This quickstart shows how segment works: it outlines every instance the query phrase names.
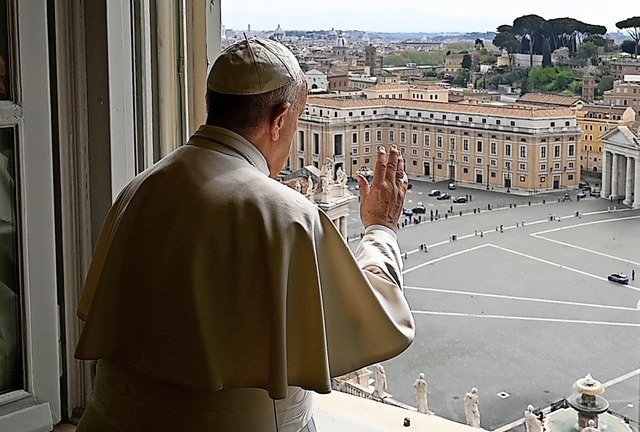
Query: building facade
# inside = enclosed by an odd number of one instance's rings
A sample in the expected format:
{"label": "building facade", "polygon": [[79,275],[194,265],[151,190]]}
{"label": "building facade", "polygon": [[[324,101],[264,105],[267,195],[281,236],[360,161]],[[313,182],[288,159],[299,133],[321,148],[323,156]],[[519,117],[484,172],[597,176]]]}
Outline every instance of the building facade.
{"label": "building facade", "polygon": [[611,130],[601,137],[604,144],[602,182],[601,197],[613,200],[622,199],[623,204],[632,206],[634,208],[640,208],[640,194],[637,193],[640,186],[640,129],[637,123],[631,127],[627,126],[619,126]]}
{"label": "building facade", "polygon": [[635,121],[636,114],[633,109],[616,106],[608,106],[597,104],[587,104],[579,107],[575,112],[578,124],[581,129],[583,134],[580,146],[580,168],[588,171],[601,172],[602,168],[603,152],[604,144],[601,139],[601,137],[616,126]]}
{"label": "building facade", "polygon": [[638,75],[625,75],[623,79],[614,81],[613,89],[604,92],[603,98],[606,105],[627,106],[632,107],[636,112],[640,112],[640,74]]}
{"label": "building facade", "polygon": [[404,156],[408,175],[434,180],[449,179],[458,182],[480,184],[488,188],[494,187],[515,188],[532,191],[576,187],[580,178],[578,151],[582,134],[572,111],[566,108],[506,107],[423,102],[403,99],[355,99],[347,100],[310,98],[299,124],[297,142],[290,155],[291,169],[296,170],[308,165],[320,166],[325,157],[330,157],[352,177],[360,166],[373,167],[377,146],[396,144]]}

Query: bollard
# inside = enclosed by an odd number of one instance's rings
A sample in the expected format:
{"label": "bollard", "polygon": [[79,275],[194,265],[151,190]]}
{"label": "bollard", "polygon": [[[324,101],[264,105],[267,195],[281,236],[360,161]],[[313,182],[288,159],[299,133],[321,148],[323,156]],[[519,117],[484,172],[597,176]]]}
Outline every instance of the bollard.
{"label": "bollard", "polygon": [[420,244],[419,247],[420,250],[423,250],[424,247],[423,244]]}
{"label": "bollard", "polygon": [[500,225],[500,232],[503,233],[503,225]]}
{"label": "bollard", "polygon": [[483,231],[480,232],[480,237],[483,237]]}
{"label": "bollard", "polygon": [[448,217],[448,214],[445,213],[445,219],[449,218]]}
{"label": "bollard", "polygon": [[462,216],[462,211],[459,211],[459,216]]}
{"label": "bollard", "polygon": [[517,220],[516,225],[516,227],[519,227],[519,223]]}
{"label": "bollard", "polygon": [[544,205],[546,202],[546,201],[544,198],[542,202]]}
{"label": "bollard", "polygon": [[531,205],[531,201],[528,201],[528,205],[530,206]]}
{"label": "bollard", "polygon": [[474,235],[477,236],[478,235],[478,231],[476,230],[474,230]]}
{"label": "bollard", "polygon": [[579,211],[576,211],[575,214],[576,217],[579,217]]}
{"label": "bollard", "polygon": [[476,213],[476,209],[474,207],[473,211],[474,215]]}
{"label": "bollard", "polygon": [[515,209],[517,207],[516,203],[514,203],[513,206]]}
{"label": "bollard", "polygon": [[498,227],[496,224],[495,231],[497,232],[499,228]]}
{"label": "bollard", "polygon": [[509,203],[509,208],[512,208],[512,203]]}
{"label": "bollard", "polygon": [[487,204],[487,209],[490,210],[491,210],[491,204],[489,204],[491,203]]}
{"label": "bollard", "polygon": [[457,235],[453,234],[452,237],[451,235],[452,241],[456,241],[457,239]]}
{"label": "bollard", "polygon": [[521,221],[521,226],[524,226],[525,224],[524,220]]}

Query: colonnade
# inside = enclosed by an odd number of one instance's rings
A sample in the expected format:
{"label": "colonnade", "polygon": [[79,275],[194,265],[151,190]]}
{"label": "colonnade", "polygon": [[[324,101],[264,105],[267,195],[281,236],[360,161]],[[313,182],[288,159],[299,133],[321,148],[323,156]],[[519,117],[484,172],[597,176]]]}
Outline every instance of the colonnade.
{"label": "colonnade", "polygon": [[640,208],[640,194],[636,193],[640,187],[640,155],[636,155],[621,153],[606,148],[603,152],[602,165],[602,180],[601,197],[603,198],[615,200],[623,198],[623,204],[630,205],[634,208]]}

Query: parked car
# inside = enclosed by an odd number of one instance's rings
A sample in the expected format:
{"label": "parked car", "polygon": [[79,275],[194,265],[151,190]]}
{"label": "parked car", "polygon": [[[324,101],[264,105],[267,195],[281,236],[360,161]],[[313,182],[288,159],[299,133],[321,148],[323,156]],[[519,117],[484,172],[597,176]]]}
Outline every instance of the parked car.
{"label": "parked car", "polygon": [[580,182],[579,184],[579,188],[580,190],[589,191],[591,190],[591,188],[588,182]]}
{"label": "parked car", "polygon": [[425,214],[426,212],[426,208],[424,205],[420,204],[416,205],[418,206],[412,208],[412,212],[415,214]]}
{"label": "parked car", "polygon": [[441,193],[438,189],[434,189],[432,190],[427,194],[430,196],[439,196]]}
{"label": "parked car", "polygon": [[586,193],[582,190],[581,190],[577,192],[577,198],[579,199],[584,198],[586,197]]}
{"label": "parked car", "polygon": [[454,204],[455,203],[467,203],[468,201],[467,197],[463,196],[459,196],[453,199]]}
{"label": "parked car", "polygon": [[443,200],[450,199],[451,197],[451,195],[447,193],[443,193],[439,195],[438,195],[436,199],[439,200]]}
{"label": "parked car", "polygon": [[412,209],[406,208],[404,208],[403,211],[403,215],[406,216],[413,216],[413,212]]}
{"label": "parked car", "polygon": [[616,273],[612,273],[608,275],[607,279],[610,281],[622,284],[628,284],[629,282],[629,278],[623,273],[620,272]]}
{"label": "parked car", "polygon": [[590,196],[595,197],[599,197],[600,195],[600,189],[598,188],[592,188],[590,192]]}
{"label": "parked car", "polygon": [[368,179],[373,176],[373,170],[372,170],[366,166],[361,166],[356,172],[356,174],[359,174],[363,176]]}
{"label": "parked car", "polygon": [[456,184],[453,182],[452,182],[448,184],[448,189],[451,190],[455,190],[456,188]]}

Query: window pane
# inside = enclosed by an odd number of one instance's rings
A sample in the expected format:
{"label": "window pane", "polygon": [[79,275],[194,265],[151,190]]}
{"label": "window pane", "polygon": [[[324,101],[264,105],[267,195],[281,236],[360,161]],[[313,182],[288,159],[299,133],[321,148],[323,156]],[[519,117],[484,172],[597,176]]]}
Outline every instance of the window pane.
{"label": "window pane", "polygon": [[0,100],[6,100],[11,98],[10,89],[11,87],[9,70],[10,72],[9,53],[9,26],[7,2],[6,0],[2,1],[0,0],[0,77]]}
{"label": "window pane", "polygon": [[22,371],[21,334],[19,314],[20,308],[20,295],[18,271],[16,207],[14,143],[13,129],[3,128],[0,132],[0,394],[22,388]]}

